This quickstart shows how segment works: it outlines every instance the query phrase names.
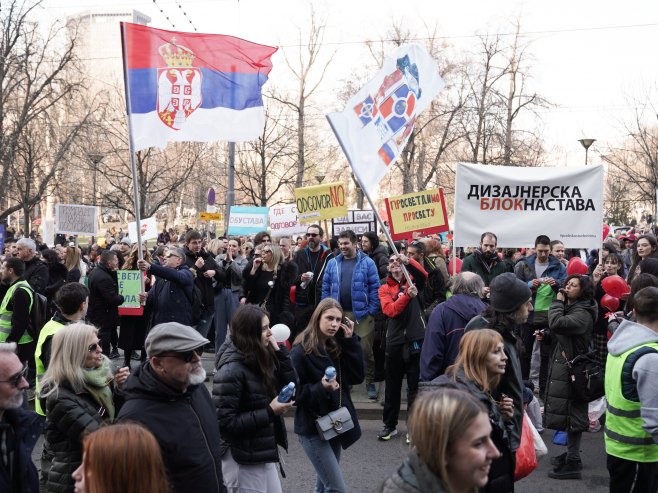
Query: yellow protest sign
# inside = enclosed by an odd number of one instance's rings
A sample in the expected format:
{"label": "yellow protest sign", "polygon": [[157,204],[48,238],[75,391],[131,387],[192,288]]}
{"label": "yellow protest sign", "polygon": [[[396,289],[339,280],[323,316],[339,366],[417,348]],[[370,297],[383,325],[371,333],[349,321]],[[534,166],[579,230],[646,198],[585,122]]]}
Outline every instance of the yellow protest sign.
{"label": "yellow protest sign", "polygon": [[223,214],[219,213],[200,212],[199,215],[199,219],[205,221],[218,221],[222,219],[222,215]]}
{"label": "yellow protest sign", "polygon": [[391,197],[385,200],[389,220],[390,230],[392,238],[397,240],[401,239],[412,238],[414,232],[423,235],[444,232],[449,230],[447,214],[442,189],[435,189]]}
{"label": "yellow protest sign", "polygon": [[346,192],[344,184],[340,182],[325,184],[301,188],[294,189],[298,221],[308,223],[338,217],[343,217],[347,215],[347,209]]}

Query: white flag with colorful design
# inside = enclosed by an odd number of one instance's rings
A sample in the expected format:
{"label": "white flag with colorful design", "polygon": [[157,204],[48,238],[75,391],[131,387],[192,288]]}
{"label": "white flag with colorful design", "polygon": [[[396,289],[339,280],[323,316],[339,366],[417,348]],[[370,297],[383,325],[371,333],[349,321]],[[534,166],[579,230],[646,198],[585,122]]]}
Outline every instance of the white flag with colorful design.
{"label": "white flag with colorful design", "polygon": [[438,72],[436,61],[423,47],[413,44],[407,44],[401,46],[392,57],[386,59],[381,70],[356,94],[350,99],[342,112],[329,114],[327,117],[354,171],[366,192],[371,193],[394,161],[398,158],[409,138],[418,115],[428,107],[435,96],[445,85]]}

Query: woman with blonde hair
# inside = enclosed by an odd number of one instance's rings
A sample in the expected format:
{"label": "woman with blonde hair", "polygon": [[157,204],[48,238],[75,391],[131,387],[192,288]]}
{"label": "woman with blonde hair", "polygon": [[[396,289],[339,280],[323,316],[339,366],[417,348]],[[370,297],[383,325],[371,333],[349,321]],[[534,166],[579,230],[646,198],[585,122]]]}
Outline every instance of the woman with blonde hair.
{"label": "woman with blonde hair", "polygon": [[113,377],[109,359],[103,355],[97,329],[93,326],[81,323],[77,323],[63,327],[53,336],[49,366],[41,381],[41,392],[39,398],[44,399],[47,415],[44,435],[50,449],[54,454],[50,467],[42,468],[42,474],[46,475],[46,491],[53,493],[67,493],[73,491],[73,481],[71,475],[82,461],[82,440],[85,434],[99,428],[103,422],[113,420],[116,414],[114,399],[114,390],[120,388],[126,380],[129,374],[128,368],[121,368]]}
{"label": "woman with blonde hair", "polygon": [[499,456],[493,461],[489,470],[487,485],[480,491],[505,493],[513,491],[514,477],[514,458],[510,445],[506,424],[513,417],[513,402],[511,398],[497,392],[496,390],[506,369],[507,357],[504,350],[503,338],[498,332],[490,329],[481,329],[467,332],[460,341],[459,352],[454,364],[447,369],[445,374],[432,381],[430,385],[464,390],[480,401],[487,411],[492,427],[490,438],[500,452]]}
{"label": "woman with blonde hair", "polygon": [[[148,321],[146,315],[120,315],[120,327],[117,346],[123,350],[124,360],[124,366],[131,368],[131,360],[138,360],[142,362],[146,361],[146,352],[143,347],[146,335]],[[140,270],[137,264],[138,258],[138,254],[137,243],[134,242],[122,268],[124,270]],[[152,277],[145,272],[140,272],[144,279],[144,292],[148,293],[152,285]],[[142,249],[143,258],[149,263],[154,262],[145,242]],[[137,350],[141,350],[141,355],[137,355]]]}
{"label": "woman with blonde hair", "polygon": [[147,491],[151,493],[170,493],[166,471],[158,443],[151,432],[138,424],[127,423],[103,427],[85,437],[83,444],[83,459],[81,464],[72,474],[75,484],[75,493],[142,493]]}
{"label": "woman with blonde hair", "polygon": [[[296,398],[296,408],[294,428],[304,451],[313,465],[317,474],[315,492],[348,492],[347,488],[341,472],[339,462],[342,449],[346,449],[360,438],[361,431],[348,386],[361,384],[364,379],[364,357],[358,337],[353,337],[354,323],[345,317],[341,305],[333,298],[326,298],[320,302],[313,313],[306,329],[296,337],[291,353],[291,358],[299,380]],[[355,427],[327,441],[320,437],[315,424],[316,419],[338,409],[343,406],[347,408]],[[337,373],[334,379],[327,380],[325,374],[327,367],[334,367]]]}
{"label": "woman with blonde hair", "polygon": [[259,305],[265,308],[269,314],[271,324],[283,323],[291,327],[295,326],[290,297],[290,289],[295,282],[297,274],[297,267],[296,263],[284,260],[282,251],[277,245],[269,244],[261,244],[261,254],[256,253],[251,261],[247,263],[243,271],[243,286],[246,303]]}
{"label": "woman with blonde hair", "polygon": [[383,483],[382,493],[475,493],[487,484],[489,471],[493,462],[500,454],[491,439],[491,426],[486,409],[479,400],[465,391],[447,388],[421,394],[416,400],[410,419],[409,429],[412,446],[411,452],[395,473]]}
{"label": "woman with blonde hair", "polygon": [[67,270],[66,282],[79,282],[82,276],[81,265],[81,260],[82,256],[79,248],[74,246],[68,246],[66,249],[66,254],[64,264]]}

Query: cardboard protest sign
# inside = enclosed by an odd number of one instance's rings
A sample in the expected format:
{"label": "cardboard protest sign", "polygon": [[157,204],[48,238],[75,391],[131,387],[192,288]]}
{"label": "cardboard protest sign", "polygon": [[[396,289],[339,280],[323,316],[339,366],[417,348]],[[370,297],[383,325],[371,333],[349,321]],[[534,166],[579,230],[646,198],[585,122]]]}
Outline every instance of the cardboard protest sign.
{"label": "cardboard protest sign", "polygon": [[537,235],[546,235],[552,240],[559,240],[568,248],[600,248],[603,219],[603,166],[569,167],[522,167],[481,165],[458,163],[456,173],[454,243],[459,247],[479,245],[482,232],[491,231],[498,236],[498,247],[531,247]]}
{"label": "cardboard protest sign", "polygon": [[267,229],[268,223],[268,207],[240,206],[233,206],[230,210],[227,235],[251,235]]}
{"label": "cardboard protest sign", "polygon": [[275,206],[269,208],[269,224],[272,235],[276,237],[286,236],[303,235],[306,231],[306,226],[300,223],[297,219],[297,208],[296,204],[284,204]]}
{"label": "cardboard protest sign", "polygon": [[372,210],[349,210],[346,216],[332,219],[332,236],[337,236],[345,230],[352,230],[357,236],[361,236],[367,231],[377,232],[377,226],[375,214]]}
{"label": "cardboard protest sign", "polygon": [[69,234],[86,235],[97,236],[97,226],[98,208],[94,206],[77,205],[67,204],[56,204],[56,233]]}
{"label": "cardboard protest sign", "polygon": [[407,239],[448,231],[449,227],[442,188],[410,193],[385,199],[386,207],[389,219],[390,234],[394,240]]}
{"label": "cardboard protest sign", "polygon": [[119,315],[139,316],[143,314],[144,307],[139,303],[139,294],[142,290],[141,279],[143,275],[140,270],[118,270],[117,274],[119,294],[124,296],[124,303],[119,306]]}
{"label": "cardboard protest sign", "polygon": [[[140,220],[141,237],[142,241],[153,239],[157,239],[158,235],[157,220],[155,216]],[[137,237],[136,222],[128,222],[128,231],[130,240],[134,242],[137,241]]]}
{"label": "cardboard protest sign", "polygon": [[344,184],[340,182],[325,184],[301,188],[294,189],[298,220],[304,223],[311,223],[326,219],[345,216],[347,212],[346,192]]}

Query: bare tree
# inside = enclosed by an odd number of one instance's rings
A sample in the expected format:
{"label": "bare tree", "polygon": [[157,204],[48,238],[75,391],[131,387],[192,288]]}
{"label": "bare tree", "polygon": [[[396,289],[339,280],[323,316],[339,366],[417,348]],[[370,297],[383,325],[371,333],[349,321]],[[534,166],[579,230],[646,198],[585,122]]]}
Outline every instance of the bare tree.
{"label": "bare tree", "polygon": [[[82,109],[78,103],[82,86],[79,79],[73,76],[77,62],[74,53],[77,38],[74,30],[68,31],[65,41],[61,41],[64,26],[55,22],[44,35],[37,23],[31,20],[31,16],[40,3],[14,0],[4,5],[0,13],[0,178],[6,186],[0,187],[0,220],[17,210],[24,210],[26,232],[29,228],[29,211],[41,200],[60,167],[67,162],[71,146],[87,123],[94,108],[93,104]],[[7,205],[7,198],[13,199],[15,203]],[[79,111],[70,112],[73,107]]]}
{"label": "bare tree", "polygon": [[654,118],[658,117],[657,106],[650,100],[651,96],[647,96],[643,102],[636,101],[631,103],[636,109],[633,118],[623,124],[623,133],[629,137],[619,146],[610,147],[609,152],[601,157],[608,162],[612,178],[618,182],[632,184],[629,191],[630,197],[653,204],[655,211],[656,190],[658,186],[658,126],[655,122]]}
{"label": "bare tree", "polygon": [[251,204],[261,206],[274,205],[283,201],[276,199],[277,195],[287,187],[291,187],[295,183],[294,148],[294,133],[285,125],[284,107],[275,105],[267,105],[265,115],[265,124],[261,136],[256,140],[241,145],[237,152],[236,171],[236,190],[244,195],[244,204]]}
{"label": "bare tree", "polygon": [[309,123],[306,112],[312,97],[322,82],[336,52],[332,52],[325,61],[321,61],[321,52],[323,47],[326,24],[326,20],[319,18],[311,5],[310,16],[307,33],[303,35],[301,27],[298,31],[299,44],[295,59],[291,49],[283,49],[285,60],[297,84],[297,88],[294,97],[285,97],[281,95],[272,95],[274,99],[288,106],[295,112],[297,119],[297,160],[296,165],[295,188],[304,186],[304,176],[307,169],[307,162],[308,150],[306,139],[309,128]]}

